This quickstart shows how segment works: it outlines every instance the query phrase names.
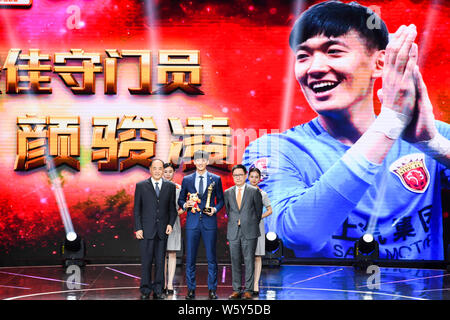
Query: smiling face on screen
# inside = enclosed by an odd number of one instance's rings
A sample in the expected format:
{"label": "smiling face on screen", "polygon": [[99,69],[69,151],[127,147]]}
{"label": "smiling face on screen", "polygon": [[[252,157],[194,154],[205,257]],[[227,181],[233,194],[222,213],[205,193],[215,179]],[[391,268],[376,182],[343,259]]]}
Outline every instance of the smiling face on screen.
{"label": "smiling face on screen", "polygon": [[323,35],[314,36],[297,46],[295,68],[295,75],[307,100],[312,108],[319,114],[325,114],[331,111],[341,110],[368,103],[372,105],[374,80],[382,76],[382,68],[380,68],[380,58],[385,53],[375,50],[368,50],[364,41],[356,31],[352,30],[346,34],[336,37],[327,37]]}

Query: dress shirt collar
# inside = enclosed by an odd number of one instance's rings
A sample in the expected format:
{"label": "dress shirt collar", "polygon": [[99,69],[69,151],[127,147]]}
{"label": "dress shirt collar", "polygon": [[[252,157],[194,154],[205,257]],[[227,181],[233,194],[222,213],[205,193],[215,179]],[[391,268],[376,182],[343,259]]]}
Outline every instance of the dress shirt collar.
{"label": "dress shirt collar", "polygon": [[204,181],[206,181],[208,171],[204,170],[206,171],[202,174],[200,175],[197,171],[196,174],[196,179],[199,179],[200,176],[204,177]]}
{"label": "dress shirt collar", "polygon": [[244,191],[246,184],[244,183],[243,185],[239,187],[240,186],[235,185],[236,189],[236,191],[239,189],[241,189],[241,192]]}
{"label": "dress shirt collar", "polygon": [[153,185],[154,189],[155,187],[155,183],[158,182],[158,186],[160,190],[161,189],[163,181],[163,180],[161,177],[159,180],[155,180],[152,176],[151,178],[151,181]]}

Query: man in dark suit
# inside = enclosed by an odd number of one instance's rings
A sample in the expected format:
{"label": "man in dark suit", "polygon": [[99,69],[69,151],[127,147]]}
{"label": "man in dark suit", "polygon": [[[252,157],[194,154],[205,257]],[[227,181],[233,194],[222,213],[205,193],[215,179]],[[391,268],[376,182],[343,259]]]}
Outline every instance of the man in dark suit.
{"label": "man in dark suit", "polygon": [[[177,213],[175,205],[176,193],[176,186],[172,182],[162,179],[163,171],[163,161],[156,159],[152,161],[150,168],[151,178],[140,182],[136,184],[134,204],[134,217],[136,238],[139,239],[142,266],[141,273],[141,281],[140,288],[141,294],[141,299],[148,299],[152,290],[154,299],[163,299],[164,271],[164,260],[166,248],[167,236],[171,233],[173,225],[177,217]],[[155,275],[153,283],[151,280],[153,261],[155,264]]]}
{"label": "man in dark suit", "polygon": [[[187,211],[185,230],[186,246],[186,280],[188,288],[186,299],[194,299],[195,295],[196,281],[195,277],[197,252],[201,236],[205,247],[208,264],[208,279],[209,299],[217,299],[216,291],[217,287],[217,264],[216,251],[217,229],[217,214],[223,206],[223,190],[220,176],[211,173],[206,170],[209,160],[209,153],[201,150],[194,152],[194,163],[196,167],[196,172],[190,175],[184,177],[178,201],[179,206]],[[200,212],[193,213],[190,209],[196,204],[192,201],[187,201],[187,197],[188,193],[198,193],[201,203],[199,204]],[[213,185],[210,201],[211,212],[204,211],[207,200],[208,192],[208,188]]]}
{"label": "man in dark suit", "polygon": [[[257,188],[245,183],[247,170],[245,166],[239,164],[232,167],[232,173],[235,186],[225,190],[224,199],[226,210],[228,216],[227,237],[229,242],[232,270],[232,281],[233,293],[228,297],[231,299],[237,299],[241,297],[245,299],[251,299],[254,282],[254,270],[255,252],[257,243],[257,239],[260,235],[259,225],[261,218],[263,207],[262,196],[260,192]],[[241,295],[241,254],[244,258],[245,270],[245,290]]]}

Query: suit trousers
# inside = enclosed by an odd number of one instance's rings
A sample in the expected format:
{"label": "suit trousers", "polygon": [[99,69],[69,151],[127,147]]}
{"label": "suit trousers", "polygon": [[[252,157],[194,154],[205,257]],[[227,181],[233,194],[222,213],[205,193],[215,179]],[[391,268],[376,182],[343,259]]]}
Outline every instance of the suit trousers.
{"label": "suit trousers", "polygon": [[211,290],[216,291],[217,287],[217,276],[218,268],[216,254],[217,229],[206,229],[203,225],[201,220],[196,229],[186,229],[186,279],[188,290],[195,290],[196,286],[196,261],[197,253],[200,241],[202,237],[206,252],[208,267],[208,289]]}
{"label": "suit trousers", "polygon": [[[140,290],[142,294],[150,294],[152,291],[157,294],[162,294],[164,282],[164,262],[167,239],[160,239],[157,235],[152,239],[145,239],[139,240],[141,257],[141,279]],[[154,261],[155,267],[154,279],[152,282],[152,265]]]}
{"label": "suit trousers", "polygon": [[242,255],[244,259],[245,271],[245,291],[253,291],[254,285],[255,252],[257,243],[257,238],[253,239],[245,239],[241,228],[239,225],[238,230],[237,238],[234,240],[229,240],[229,244],[231,260],[232,274],[232,283],[233,291],[239,292],[241,288],[242,271],[241,265],[242,261],[241,257]]}

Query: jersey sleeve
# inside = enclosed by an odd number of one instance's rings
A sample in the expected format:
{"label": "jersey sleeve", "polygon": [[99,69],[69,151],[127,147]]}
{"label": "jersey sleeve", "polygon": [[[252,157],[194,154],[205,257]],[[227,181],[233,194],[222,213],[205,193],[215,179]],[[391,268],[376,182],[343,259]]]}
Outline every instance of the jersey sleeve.
{"label": "jersey sleeve", "polygon": [[244,152],[243,163],[248,168],[255,166],[261,170],[263,179],[259,186],[267,193],[272,204],[273,214],[267,218],[268,231],[275,231],[288,248],[316,252],[320,250],[345,220],[350,212],[354,209],[366,191],[373,182],[380,166],[369,162],[363,157],[348,151],[342,158],[338,159],[315,181],[307,181],[308,169],[315,165],[311,156],[304,152],[298,142],[282,135],[266,135],[252,142]]}

